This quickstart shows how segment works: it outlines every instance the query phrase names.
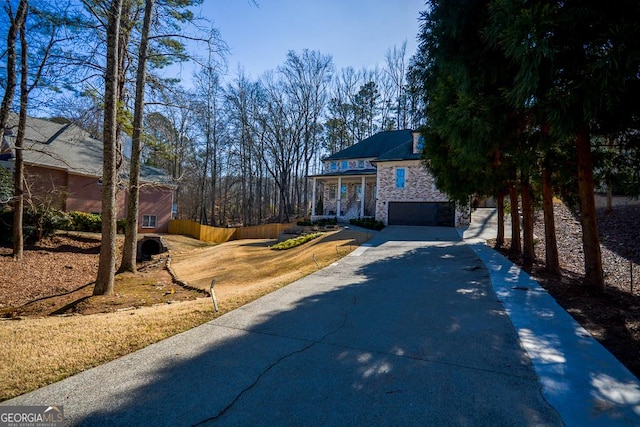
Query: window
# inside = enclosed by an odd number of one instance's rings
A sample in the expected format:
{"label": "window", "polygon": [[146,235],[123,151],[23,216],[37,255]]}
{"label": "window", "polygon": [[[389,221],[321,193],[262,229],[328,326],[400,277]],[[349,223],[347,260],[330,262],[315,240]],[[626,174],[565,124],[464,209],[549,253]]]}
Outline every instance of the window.
{"label": "window", "polygon": [[413,153],[415,154],[419,154],[421,153],[423,149],[425,144],[425,140],[423,136],[418,132],[414,132],[412,133],[413,137]]}
{"label": "window", "polygon": [[340,192],[340,197],[341,199],[345,199],[346,198],[347,190],[347,186],[346,184],[342,184]]}
{"label": "window", "polygon": [[401,189],[405,187],[405,169],[403,168],[397,168],[396,171],[396,188],[397,188]]}
{"label": "window", "polygon": [[357,186],[356,184],[356,200],[362,200],[362,185],[358,184]]}
{"label": "window", "polygon": [[157,216],[153,215],[143,215],[142,228],[156,228],[157,224]]}
{"label": "window", "polygon": [[336,161],[332,161],[330,165],[331,172],[332,171],[336,171],[337,169],[337,163]]}
{"label": "window", "polygon": [[330,185],[329,188],[329,198],[330,200],[334,200],[336,199],[337,189],[337,185]]}
{"label": "window", "polygon": [[365,167],[365,165],[364,160],[358,160],[358,168],[360,169],[364,169]]}
{"label": "window", "polygon": [[341,164],[341,169],[344,170],[348,170],[349,168],[348,161],[342,161]]}

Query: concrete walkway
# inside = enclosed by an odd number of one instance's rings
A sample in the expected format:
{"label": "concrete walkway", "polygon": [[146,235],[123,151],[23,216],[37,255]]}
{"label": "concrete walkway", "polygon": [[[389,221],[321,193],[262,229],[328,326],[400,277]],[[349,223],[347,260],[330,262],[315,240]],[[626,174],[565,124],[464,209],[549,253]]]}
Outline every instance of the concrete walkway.
{"label": "concrete walkway", "polygon": [[[465,241],[485,241],[491,239],[495,239],[497,234],[498,216],[496,208],[477,208],[471,212],[471,222],[469,226],[463,230]],[[510,215],[506,214],[505,217],[505,222],[504,226],[505,238],[510,239],[511,237],[511,222]]]}
{"label": "concrete walkway", "polygon": [[483,244],[465,244],[454,229],[418,227],[387,227],[367,244],[333,265],[195,329],[173,337],[122,358],[2,404],[7,405],[64,405],[65,418],[72,425],[436,425],[510,426],[519,425],[640,425],[640,386],[637,380],[579,327],[527,276]]}

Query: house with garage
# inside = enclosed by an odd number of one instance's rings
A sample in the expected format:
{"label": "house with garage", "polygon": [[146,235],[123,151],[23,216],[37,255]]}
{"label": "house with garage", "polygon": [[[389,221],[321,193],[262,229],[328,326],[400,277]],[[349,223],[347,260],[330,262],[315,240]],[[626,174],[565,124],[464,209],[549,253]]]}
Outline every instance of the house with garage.
{"label": "house with garage", "polygon": [[[27,118],[23,152],[25,180],[25,197],[37,203],[53,207],[65,211],[78,211],[92,213],[102,213],[102,175],[103,143],[73,124],[62,124],[39,118]],[[166,233],[172,214],[173,199],[176,186],[164,171],[143,165],[140,176],[141,180],[138,224],[140,233]],[[17,131],[17,115],[11,115],[8,128],[6,129],[0,166],[13,170],[13,154],[15,138]],[[121,174],[121,181],[117,195],[117,218],[125,218],[128,199],[127,182],[127,174]],[[126,158],[122,158],[121,171],[128,171],[128,163]]]}
{"label": "house with garage", "polygon": [[407,130],[381,132],[323,159],[321,173],[308,177],[313,180],[312,220],[336,216],[340,222],[359,217],[373,217],[387,225],[461,226],[468,225],[470,217],[469,207],[458,206],[445,194],[436,188],[434,178],[424,166],[420,160],[424,139],[419,132]]}

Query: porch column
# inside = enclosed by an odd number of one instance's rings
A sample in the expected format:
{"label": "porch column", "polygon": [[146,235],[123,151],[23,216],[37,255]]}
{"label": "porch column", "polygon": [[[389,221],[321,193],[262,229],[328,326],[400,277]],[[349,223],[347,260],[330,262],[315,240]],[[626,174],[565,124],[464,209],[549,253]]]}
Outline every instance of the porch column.
{"label": "porch column", "polygon": [[312,216],[316,215],[316,186],[317,184],[315,176],[313,179],[312,196],[312,205],[311,214]]}
{"label": "porch column", "polygon": [[360,214],[360,218],[364,218],[365,208],[365,197],[366,193],[365,180],[365,176],[362,176],[361,181],[361,199]]}
{"label": "porch column", "polygon": [[342,183],[341,176],[338,177],[337,205],[337,209],[336,216],[339,218],[341,215],[341,201],[342,203],[341,196],[341,189]]}

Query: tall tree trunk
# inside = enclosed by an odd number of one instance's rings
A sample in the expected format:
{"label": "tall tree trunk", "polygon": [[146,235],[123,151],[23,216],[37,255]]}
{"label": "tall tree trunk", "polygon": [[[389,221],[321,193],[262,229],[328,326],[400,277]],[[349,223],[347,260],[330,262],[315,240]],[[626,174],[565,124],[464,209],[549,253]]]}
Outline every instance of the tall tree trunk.
{"label": "tall tree trunk", "polygon": [[258,223],[262,223],[264,219],[263,209],[265,196],[264,195],[264,183],[263,185],[264,178],[264,174],[263,167],[260,160],[258,160],[259,164],[259,174],[257,178],[257,184],[256,182],[257,192],[256,198],[257,208],[257,219]]}
{"label": "tall tree trunk", "polygon": [[496,196],[497,214],[497,230],[496,243],[495,248],[501,248],[504,244],[505,229],[504,226],[504,198],[505,196],[503,192],[501,192]]}
{"label": "tall tree trunk", "polygon": [[604,283],[601,254],[597,226],[597,220],[594,196],[593,163],[591,150],[589,129],[585,123],[580,128],[578,133],[576,142],[578,167],[578,193],[580,201],[582,233],[585,269],[585,284],[591,288],[601,291],[604,291]]}
{"label": "tall tree trunk", "polygon": [[23,223],[24,201],[24,166],[23,153],[28,104],[28,46],[26,38],[25,24],[27,12],[25,10],[25,15],[21,23],[20,29],[21,51],[21,71],[20,94],[20,106],[18,130],[15,145],[14,182],[14,202],[13,231],[13,258],[18,261],[22,259],[24,248]]}
{"label": "tall tree trunk", "polygon": [[105,78],[103,149],[102,223],[102,239],[100,251],[98,271],[93,295],[107,295],[113,292],[116,257],[116,214],[117,169],[116,165],[117,155],[117,115],[118,93],[118,49],[122,8],[122,0],[113,0],[109,12],[107,34],[107,50]]}
{"label": "tall tree trunk", "polygon": [[609,213],[613,212],[613,188],[612,184],[611,179],[607,179],[606,182],[607,191],[606,196],[606,212]]}
{"label": "tall tree trunk", "polygon": [[23,100],[26,96],[26,61],[27,47],[24,38],[24,28],[28,7],[28,0],[20,0],[15,16],[11,16],[10,4],[6,9],[11,23],[8,30],[6,51],[7,57],[7,71],[4,96],[0,108],[0,144],[2,143],[8,121],[11,105],[14,99],[17,80],[16,67],[17,63],[16,42],[19,31],[23,46],[21,60],[21,66],[23,70],[21,81],[21,107],[18,132],[15,143],[14,187],[13,206],[14,210],[13,223],[13,258],[19,261],[23,255],[23,240],[22,219],[24,206],[23,167],[23,147],[26,112],[26,107],[22,109]]}
{"label": "tall tree trunk", "polygon": [[207,202],[206,198],[207,188],[207,174],[208,166],[209,150],[207,146],[205,158],[204,163],[204,170],[202,175],[202,179],[200,185],[200,198],[199,203],[200,209],[199,220],[200,224],[204,225],[208,225],[207,212]]}
{"label": "tall tree trunk", "polygon": [[216,189],[218,185],[218,148],[216,126],[214,123],[213,149],[211,171],[212,169],[211,188],[211,217],[210,222],[212,226],[217,226],[216,213]]}
{"label": "tall tree trunk", "polygon": [[[255,216],[256,216],[255,211],[255,175],[254,166],[252,159],[249,154],[247,157],[248,164],[248,168],[250,172],[248,175],[248,196],[247,201],[248,221],[248,225],[256,225]],[[253,150],[249,149],[248,151],[249,153]]]}
{"label": "tall tree trunk", "polygon": [[[607,175],[606,182],[607,193],[606,194],[606,212],[609,213],[613,212],[613,183],[611,178],[609,175],[610,171]],[[612,150],[614,146],[613,138],[607,137],[606,139],[609,150]]]}
{"label": "tall tree trunk", "polygon": [[17,74],[16,69],[17,61],[16,42],[19,32],[25,22],[28,6],[28,0],[21,0],[16,11],[15,16],[11,16],[10,9],[6,9],[11,23],[7,35],[6,55],[7,57],[6,79],[4,84],[5,88],[5,92],[0,107],[0,145],[8,122],[11,105],[14,99],[17,82]]}
{"label": "tall tree trunk", "polygon": [[555,227],[555,223],[553,201],[553,191],[551,179],[551,175],[547,161],[545,163],[542,170],[542,194],[545,230],[545,256],[546,268],[549,273],[556,275],[561,275],[560,271],[559,260]]}
{"label": "tall tree trunk", "polygon": [[523,173],[521,185],[522,206],[523,216],[523,237],[524,241],[523,256],[523,267],[526,272],[531,272],[535,258],[533,231],[534,220],[531,196],[531,187],[528,174]]}
{"label": "tall tree trunk", "polygon": [[155,0],[146,0],[143,22],[143,26],[138,57],[138,66],[136,78],[136,89],[134,111],[132,139],[132,147],[129,176],[129,194],[127,210],[127,222],[120,272],[136,272],[138,225],[140,166],[140,160],[142,143],[141,141],[142,135],[144,108],[144,97],[146,78],[146,65],[149,40],[150,26]]}
{"label": "tall tree trunk", "polygon": [[520,224],[520,220],[518,206],[519,206],[518,197],[518,193],[515,184],[514,184],[509,187],[510,201],[511,214],[512,230],[512,238],[511,243],[510,252],[515,255],[520,255],[521,253]]}

